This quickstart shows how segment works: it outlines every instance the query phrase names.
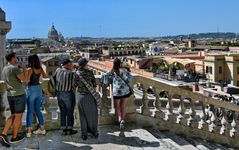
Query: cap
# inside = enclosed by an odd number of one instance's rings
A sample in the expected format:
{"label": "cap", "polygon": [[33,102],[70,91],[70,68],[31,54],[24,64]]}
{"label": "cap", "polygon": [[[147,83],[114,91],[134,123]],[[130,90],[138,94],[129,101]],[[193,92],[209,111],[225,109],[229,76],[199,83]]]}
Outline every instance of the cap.
{"label": "cap", "polygon": [[88,60],[85,58],[83,57],[79,59],[78,62],[79,65],[84,65],[88,63]]}
{"label": "cap", "polygon": [[61,63],[62,67],[63,66],[67,64],[72,62],[70,59],[66,58],[67,59],[63,59],[63,61]]}

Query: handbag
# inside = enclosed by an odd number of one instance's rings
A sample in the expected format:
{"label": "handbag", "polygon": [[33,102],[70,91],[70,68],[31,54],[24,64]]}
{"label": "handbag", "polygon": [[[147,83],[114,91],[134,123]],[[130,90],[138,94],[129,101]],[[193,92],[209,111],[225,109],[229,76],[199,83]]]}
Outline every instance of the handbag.
{"label": "handbag", "polygon": [[85,85],[90,92],[94,98],[96,102],[97,106],[100,106],[101,102],[101,97],[100,93],[95,90],[95,88],[88,84],[84,78],[79,74],[78,74],[80,79]]}

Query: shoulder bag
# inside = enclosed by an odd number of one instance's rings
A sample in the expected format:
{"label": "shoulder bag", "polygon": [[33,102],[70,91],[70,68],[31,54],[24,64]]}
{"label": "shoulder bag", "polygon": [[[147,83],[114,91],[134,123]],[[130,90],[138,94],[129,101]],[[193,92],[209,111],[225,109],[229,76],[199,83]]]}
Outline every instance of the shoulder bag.
{"label": "shoulder bag", "polygon": [[97,106],[100,106],[101,102],[101,94],[100,96],[99,92],[96,91],[95,88],[88,84],[84,78],[79,74],[78,75],[80,79],[85,85],[90,92],[94,98],[96,102]]}

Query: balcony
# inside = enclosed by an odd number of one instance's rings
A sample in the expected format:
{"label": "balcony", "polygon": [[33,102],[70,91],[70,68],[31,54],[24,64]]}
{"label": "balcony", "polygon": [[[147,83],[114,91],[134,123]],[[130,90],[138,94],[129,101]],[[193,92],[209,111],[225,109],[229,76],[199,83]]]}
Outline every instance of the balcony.
{"label": "balcony", "polygon": [[[136,88],[136,85],[140,85],[142,92],[135,92],[135,96],[131,96],[128,100],[127,109],[127,114],[126,118],[127,122],[125,131],[120,131],[116,125],[114,125],[114,109],[109,88],[101,85],[99,81],[99,77],[96,77],[98,86],[97,88],[102,94],[102,102],[101,109],[99,109],[99,126],[100,136],[98,140],[94,139],[83,141],[80,138],[80,134],[65,137],[60,135],[60,131],[59,112],[56,98],[45,95],[45,108],[43,112],[44,113],[46,129],[48,130],[47,136],[43,137],[37,136],[26,140],[18,145],[13,145],[13,148],[21,148],[25,147],[39,149],[46,149],[61,145],[64,147],[71,149],[83,148],[87,149],[111,149],[115,148],[126,149],[149,148],[156,149],[164,148],[165,141],[167,146],[174,144],[176,145],[176,149],[185,149],[184,145],[178,143],[180,140],[169,139],[166,135],[170,134],[177,135],[182,135],[185,137],[190,138],[189,147],[197,145],[190,145],[193,140],[200,139],[210,141],[224,145],[238,148],[239,146],[238,122],[239,106],[211,98],[198,93],[194,93],[188,90],[175,86],[171,86],[152,79],[139,76],[134,76],[131,86]],[[4,82],[0,82],[0,126],[1,128],[4,124],[5,119],[9,112],[8,106],[4,100],[6,88]],[[75,108],[75,126],[77,129],[80,127],[78,110]],[[147,90],[149,87],[153,89],[154,96],[147,94]],[[43,80],[42,86],[45,91],[48,80]],[[23,120],[23,125],[25,125],[25,114]],[[24,131],[24,126],[21,130]]]}

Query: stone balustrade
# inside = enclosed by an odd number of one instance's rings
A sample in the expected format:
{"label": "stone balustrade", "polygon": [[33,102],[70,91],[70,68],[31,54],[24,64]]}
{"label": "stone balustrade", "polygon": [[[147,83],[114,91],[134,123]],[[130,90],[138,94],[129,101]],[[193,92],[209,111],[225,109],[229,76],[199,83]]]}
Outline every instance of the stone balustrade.
{"label": "stone balustrade", "polygon": [[[189,90],[159,82],[153,79],[147,78],[140,76],[134,76],[133,81],[129,84],[136,89],[133,97],[132,95],[128,100],[126,122],[133,122],[143,127],[150,127],[162,130],[167,130],[176,134],[199,138],[212,141],[223,144],[227,144],[233,147],[239,147],[238,140],[239,136],[238,131],[238,122],[239,106],[207,97],[199,93],[195,93]],[[111,91],[109,87],[102,86],[100,83],[100,77],[96,77],[97,81],[97,90],[102,93],[102,103],[99,109],[99,125],[112,124],[114,121],[114,110],[112,100]],[[48,130],[59,129],[60,122],[59,121],[59,111],[56,98],[47,96],[46,88],[48,80],[44,80],[41,85],[45,91],[45,106],[44,115],[46,122],[46,127]],[[0,118],[1,120],[0,125],[2,126],[5,119],[4,112],[7,109],[3,102],[3,94],[5,91],[5,86],[3,82],[0,82]],[[75,118],[76,116],[75,126],[79,128],[79,117],[78,110],[75,108]],[[147,94],[147,90],[149,87],[153,89],[154,94]],[[136,86],[140,86],[140,90],[137,90]]]}
{"label": "stone balustrade", "polygon": [[[239,147],[238,140],[239,136],[238,131],[238,122],[239,106],[212,98],[213,97],[207,97],[199,93],[196,93],[186,89],[175,86],[171,86],[157,81],[153,79],[136,76],[133,80],[132,85],[139,85],[143,94],[134,100],[143,102],[135,102],[142,105],[137,106],[138,110],[134,117],[134,121],[142,126],[153,127],[162,130],[168,130],[173,133],[185,135],[185,136],[201,138],[205,140],[213,141],[218,143],[225,144],[236,147]],[[154,96],[147,94],[146,91],[149,88],[153,89],[154,93]]]}

